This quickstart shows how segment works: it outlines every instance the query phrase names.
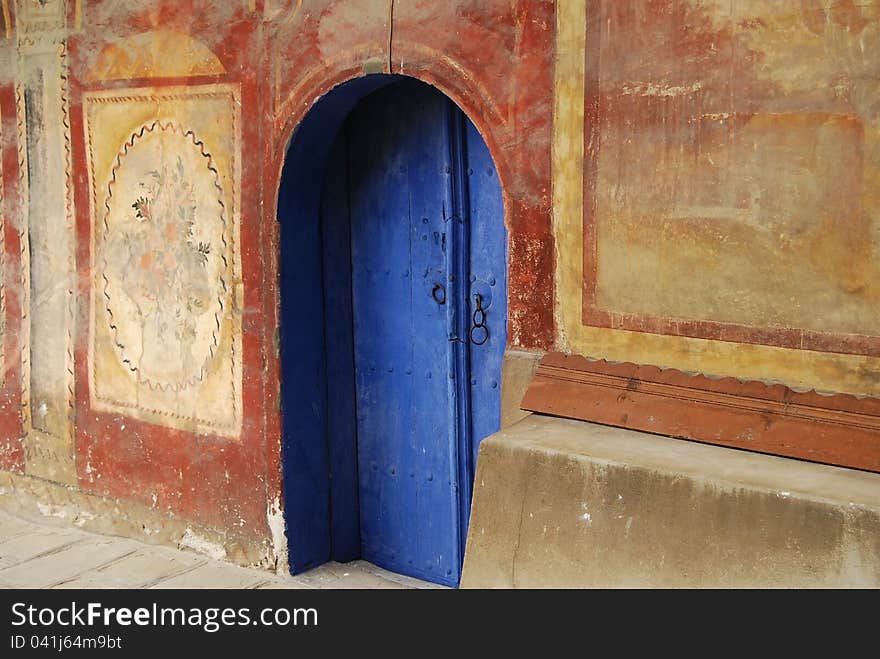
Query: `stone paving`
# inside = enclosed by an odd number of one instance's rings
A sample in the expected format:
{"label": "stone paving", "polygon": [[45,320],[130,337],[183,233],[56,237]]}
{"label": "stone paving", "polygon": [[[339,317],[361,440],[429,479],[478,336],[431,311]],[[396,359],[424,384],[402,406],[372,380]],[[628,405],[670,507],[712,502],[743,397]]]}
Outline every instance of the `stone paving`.
{"label": "stone paving", "polygon": [[98,535],[74,528],[50,527],[0,511],[0,588],[206,588],[341,589],[350,588],[373,589],[436,588],[440,586],[386,571],[367,562],[329,563],[295,577],[261,570],[244,568],[189,551],[151,545],[124,538]]}

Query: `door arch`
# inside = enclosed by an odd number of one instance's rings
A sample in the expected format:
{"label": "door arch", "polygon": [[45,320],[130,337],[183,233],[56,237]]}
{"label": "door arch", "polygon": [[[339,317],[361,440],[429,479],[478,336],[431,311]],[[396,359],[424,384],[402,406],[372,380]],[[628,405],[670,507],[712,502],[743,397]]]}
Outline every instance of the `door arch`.
{"label": "door arch", "polygon": [[342,84],[317,101],[295,131],[287,152],[279,189],[282,446],[285,510],[291,573],[298,573],[328,560],[347,561],[362,557],[391,570],[454,586],[460,577],[478,443],[500,427],[500,375],[506,336],[506,238],[500,182],[487,146],[463,112],[437,89],[406,76],[370,75]]}

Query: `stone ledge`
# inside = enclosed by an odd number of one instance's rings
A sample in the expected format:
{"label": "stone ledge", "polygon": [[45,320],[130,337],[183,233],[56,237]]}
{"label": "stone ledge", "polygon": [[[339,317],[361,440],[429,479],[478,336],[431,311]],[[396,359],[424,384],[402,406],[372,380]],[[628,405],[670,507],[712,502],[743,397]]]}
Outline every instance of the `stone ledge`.
{"label": "stone ledge", "polygon": [[566,587],[729,588],[880,587],[880,475],[685,441],[622,429],[534,414],[481,443],[461,587]]}

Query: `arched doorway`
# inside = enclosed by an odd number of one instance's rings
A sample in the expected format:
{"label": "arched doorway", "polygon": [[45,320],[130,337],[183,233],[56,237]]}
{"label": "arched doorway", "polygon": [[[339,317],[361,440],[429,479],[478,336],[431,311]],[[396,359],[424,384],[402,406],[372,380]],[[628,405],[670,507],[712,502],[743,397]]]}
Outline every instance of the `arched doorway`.
{"label": "arched doorway", "polygon": [[297,573],[329,560],[345,561],[362,558],[393,571],[450,585],[459,583],[478,442],[499,428],[501,363],[506,339],[506,238],[500,182],[486,144],[463,112],[436,88],[404,76],[371,75],[340,85],[317,102],[296,130],[287,153],[279,193],[282,398],[284,491],[291,572]]}

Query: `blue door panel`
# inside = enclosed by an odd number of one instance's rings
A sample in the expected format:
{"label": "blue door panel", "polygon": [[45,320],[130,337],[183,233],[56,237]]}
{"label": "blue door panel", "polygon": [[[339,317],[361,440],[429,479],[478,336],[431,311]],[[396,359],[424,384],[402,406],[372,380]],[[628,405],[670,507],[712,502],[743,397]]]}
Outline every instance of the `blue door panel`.
{"label": "blue door panel", "polygon": [[469,276],[468,313],[472,321],[475,308],[475,295],[481,295],[481,305],[485,311],[485,331],[473,330],[474,341],[486,341],[481,345],[469,343],[471,395],[471,413],[470,417],[472,458],[475,465],[480,442],[500,428],[501,419],[500,398],[502,362],[507,340],[507,234],[503,223],[504,211],[501,185],[488,148],[473,123],[466,121],[467,174],[469,189],[469,219],[470,223],[468,264]]}
{"label": "blue door panel", "polygon": [[347,147],[344,132],[339,135],[332,148],[324,182],[321,211],[324,275],[324,323],[327,383],[326,404],[326,428],[329,450],[331,530],[330,555],[334,561],[345,562],[360,557],[361,551],[357,462],[357,444],[355,390],[353,378],[354,358],[352,304],[351,238],[348,193]]}
{"label": "blue door panel", "polygon": [[447,262],[449,242],[443,211],[449,204],[448,142],[445,98],[425,86],[400,82],[365,99],[348,121],[355,360],[362,552],[364,558],[389,569],[442,582],[457,583],[460,563],[454,402],[451,395],[454,377],[448,336],[452,304]]}
{"label": "blue door panel", "polygon": [[[296,573],[326,562],[330,555],[329,513],[329,469],[326,436],[326,383],[323,314],[323,286],[319,213],[320,196],[308,193],[322,185],[323,168],[305,167],[305,162],[322,135],[305,131],[299,148],[288,155],[282,180],[289,181],[280,187],[278,211],[281,241],[280,276],[281,301],[279,337],[282,350],[282,374],[281,401],[283,413],[283,433],[282,442],[286,522],[291,572]],[[324,138],[333,140],[332,131]]]}
{"label": "blue door panel", "polygon": [[[322,185],[334,138],[351,110],[363,96],[392,82],[393,76],[377,75],[359,78],[337,88],[319,100],[297,128],[288,151],[279,187],[278,218],[280,229],[279,279],[280,297],[279,345],[281,353],[281,375],[283,496],[291,573],[296,574],[331,559],[331,530],[347,517],[357,516],[357,509],[344,515],[341,509],[332,511],[335,525],[331,526],[331,467],[328,428],[327,385],[338,380],[335,374],[328,376],[325,357],[324,302],[325,265],[322,261],[322,232],[321,227]],[[332,490],[344,493],[335,499],[352,499],[352,494],[344,495],[346,490],[356,490],[356,483],[337,478],[333,481]],[[344,457],[344,452],[336,451],[336,458]],[[354,456],[347,458],[354,465]]]}

